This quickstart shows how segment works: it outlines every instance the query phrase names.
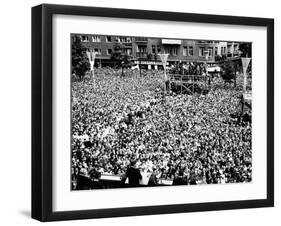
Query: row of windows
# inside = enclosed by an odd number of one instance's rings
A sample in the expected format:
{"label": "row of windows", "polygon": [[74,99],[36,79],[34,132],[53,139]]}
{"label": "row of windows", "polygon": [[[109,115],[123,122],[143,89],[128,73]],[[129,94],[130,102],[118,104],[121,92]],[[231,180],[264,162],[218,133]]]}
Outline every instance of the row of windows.
{"label": "row of windows", "polygon": [[146,53],[147,51],[147,46],[143,45],[138,45],[137,48],[137,52],[139,52]]}
{"label": "row of windows", "polygon": [[[213,52],[214,49],[211,47],[209,47],[206,51],[205,47],[199,47],[199,56],[201,57],[205,57],[208,52],[208,56],[211,57],[214,55]],[[173,56],[177,56],[179,48],[178,47],[168,46],[170,47],[165,47],[164,52],[165,53],[166,53]],[[193,46],[184,46],[183,49],[183,56],[193,56],[194,54],[194,50]],[[157,45],[152,45],[152,53],[155,54],[160,53],[161,51],[161,46]],[[137,52],[147,53],[147,47],[145,46],[137,46]],[[95,48],[93,49],[97,55],[101,55],[101,48]],[[129,48],[125,50],[128,55],[132,55],[132,49]],[[226,47],[221,47],[221,54],[225,54],[226,50]],[[107,55],[111,55],[112,51],[112,49],[107,49],[106,51]],[[218,53],[218,47],[215,47],[215,55],[219,54]],[[89,47],[88,49],[87,47],[87,51],[90,51]]]}
{"label": "row of windows", "polygon": [[[199,55],[200,57],[204,57],[207,52],[209,57],[218,54],[218,47],[215,47],[215,52],[213,55],[213,48],[209,47],[207,51],[205,53],[205,47],[199,47]],[[94,42],[101,42],[101,40],[100,36],[91,36],[82,35],[81,38],[82,42],[89,42],[89,38],[91,37],[93,43]],[[183,56],[192,56],[194,55],[194,51],[193,46],[184,46],[183,49]],[[164,49],[164,52],[174,56],[178,56],[178,48],[176,47],[171,46]],[[124,43],[132,43],[132,38],[128,37],[116,37],[115,41],[117,42]],[[152,45],[152,52],[153,54],[157,54],[161,52],[161,46],[159,45]],[[147,47],[145,46],[138,46],[137,52],[147,52]],[[224,47],[221,47],[221,55],[226,54],[227,50],[226,46],[222,46]],[[112,37],[110,36],[106,36],[106,42],[112,42]],[[111,54],[112,50],[107,50],[109,56]],[[131,50],[126,50],[131,54]],[[97,55],[98,54],[102,51],[97,51]]]}
{"label": "row of windows", "polygon": [[[132,38],[128,37],[116,37],[115,40],[116,42],[125,43],[130,43],[132,42]],[[91,37],[91,41],[94,42],[101,42],[101,37],[99,36],[90,36]],[[84,42],[89,42],[90,40],[89,36],[84,35],[81,36],[81,41]],[[112,42],[112,37],[110,36],[106,36],[106,42]]]}
{"label": "row of windows", "polygon": [[[92,42],[101,42],[101,40],[100,36],[92,36],[82,35],[81,38],[82,42],[89,42],[91,36]],[[172,55],[178,55],[178,51],[177,47],[170,46],[172,47],[169,47],[165,48],[164,52],[169,54]],[[193,46],[189,46],[189,47],[184,46],[183,49],[183,56],[193,56]],[[128,37],[116,37],[115,40],[116,42],[125,43],[132,43],[132,38]],[[161,46],[157,45],[152,45],[152,52],[153,54],[157,54],[161,52]],[[204,57],[205,55],[205,47],[199,47],[199,56]],[[139,48],[138,52],[147,52],[147,47],[145,46],[140,47],[139,45],[138,49]],[[221,53],[222,55],[227,53],[227,49],[226,46],[222,46],[224,47],[221,47]],[[213,56],[213,48],[209,46],[208,50],[208,54],[209,56]],[[112,37],[110,36],[106,36],[106,42],[112,42]],[[215,55],[219,54],[218,53],[218,47],[215,47]]]}
{"label": "row of windows", "polygon": [[[215,56],[218,55],[218,47],[212,48],[214,47],[208,47],[206,51],[205,48],[206,47],[199,47],[199,56],[203,57],[207,55],[204,54],[208,54],[208,57],[211,57],[215,55]],[[225,54],[226,52],[226,47],[221,47],[221,54]]]}
{"label": "row of windows", "polygon": [[221,54],[226,54],[226,47],[221,47]]}
{"label": "row of windows", "polygon": [[116,37],[116,41],[115,39],[116,42],[125,43],[131,43],[132,42],[132,38],[128,37]]}
{"label": "row of windows", "polygon": [[[92,40],[92,42],[101,42],[100,36],[91,36]],[[82,35],[81,37],[81,41],[84,42],[89,42],[90,38],[89,40],[89,36]]]}
{"label": "row of windows", "polygon": [[152,45],[152,52],[153,54],[157,54],[161,52],[161,46],[159,45]]}
{"label": "row of windows", "polygon": [[[166,53],[173,56],[177,56],[179,48],[177,47],[171,46],[169,46],[164,48],[164,53]],[[194,47],[192,46],[184,46],[183,49],[183,56],[194,56]],[[161,46],[153,45],[152,46],[152,53],[155,54],[160,53],[161,51]],[[199,47],[199,56],[205,56],[205,47]],[[211,47],[206,51],[208,51],[208,55],[209,57],[214,55],[213,52],[213,48]],[[218,53],[218,47],[215,47],[215,55],[219,54]],[[145,50],[143,52],[146,52],[146,48]],[[143,51],[139,51],[141,52]]]}
{"label": "row of windows", "polygon": [[[102,53],[101,48],[93,48],[92,51],[93,49],[96,55],[101,55],[101,51]],[[107,54],[107,55],[111,55],[112,51],[112,49],[108,49],[106,50]],[[87,52],[91,51],[88,47],[86,50]]]}
{"label": "row of windows", "polygon": [[[101,55],[102,50],[100,49],[102,48],[93,48],[93,49],[96,54],[97,55]],[[128,55],[132,55],[132,49],[127,49],[125,50],[124,50]],[[112,53],[112,49],[106,49],[106,53],[107,55],[111,55]],[[91,50],[88,48],[85,50],[89,52]]]}
{"label": "row of windows", "polygon": [[175,56],[179,55],[178,54],[178,49],[180,48],[172,46],[168,46],[164,49],[164,53]]}
{"label": "row of windows", "polygon": [[183,49],[183,56],[193,56],[193,46],[188,46],[190,47],[184,46]]}
{"label": "row of windows", "polygon": [[[204,57],[207,52],[208,54],[208,56],[211,57],[214,55],[213,52],[213,48],[211,47],[206,50],[205,51],[205,47],[199,47],[199,56]],[[169,46],[164,49],[164,52],[177,57],[179,48],[177,47]],[[184,46],[183,49],[183,56],[193,56],[194,54],[194,47],[192,46]],[[218,50],[216,46],[215,49],[215,54],[217,54]]]}
{"label": "row of windows", "polygon": [[[209,47],[206,52],[205,47],[199,47],[199,56],[204,57],[207,52],[208,54],[208,56],[211,57],[215,55],[215,56],[218,55],[218,47],[215,47],[213,50],[213,47]],[[226,46],[222,46],[221,49],[221,50],[220,54],[222,55],[226,54],[227,50]]]}

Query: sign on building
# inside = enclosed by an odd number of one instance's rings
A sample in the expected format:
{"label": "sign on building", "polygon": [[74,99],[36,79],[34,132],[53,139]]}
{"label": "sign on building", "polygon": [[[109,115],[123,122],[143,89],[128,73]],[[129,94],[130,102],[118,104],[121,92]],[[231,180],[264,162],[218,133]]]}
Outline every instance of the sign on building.
{"label": "sign on building", "polygon": [[177,45],[181,45],[181,40],[169,39],[162,39],[162,44],[170,44]]}

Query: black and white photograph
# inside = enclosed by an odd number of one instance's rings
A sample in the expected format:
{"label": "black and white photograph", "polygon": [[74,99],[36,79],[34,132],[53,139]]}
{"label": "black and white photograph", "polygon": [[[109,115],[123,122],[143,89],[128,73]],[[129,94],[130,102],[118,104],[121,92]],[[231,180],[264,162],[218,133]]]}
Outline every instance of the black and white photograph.
{"label": "black and white photograph", "polygon": [[[248,12],[238,16],[226,11],[203,13],[197,10],[174,11],[170,8],[138,9],[121,6],[117,8],[65,5],[42,4],[32,7],[32,153],[31,217],[40,221],[50,221],[158,215],[181,213],[270,207],[274,207],[274,18],[255,17]],[[228,213],[225,218],[214,215],[213,222],[220,218],[222,223],[229,218]],[[198,222],[198,215],[194,215],[194,222]],[[257,216],[256,210],[252,216]]]}
{"label": "black and white photograph", "polygon": [[252,43],[232,40],[196,40],[149,37],[140,37],[92,34],[71,34],[71,172],[71,190],[87,190],[121,188],[164,186],[189,186],[194,185],[207,186],[211,184],[252,183]]}

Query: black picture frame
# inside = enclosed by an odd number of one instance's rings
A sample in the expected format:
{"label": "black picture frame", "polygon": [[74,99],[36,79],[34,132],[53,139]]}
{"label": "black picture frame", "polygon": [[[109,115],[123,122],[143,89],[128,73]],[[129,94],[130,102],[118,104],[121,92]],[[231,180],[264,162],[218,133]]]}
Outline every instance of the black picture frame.
{"label": "black picture frame", "polygon": [[[43,4],[32,8],[32,218],[42,221],[50,221],[95,218],[116,217],[142,215],[203,211],[266,207],[270,207],[274,206],[274,19],[230,16],[209,15],[169,12],[136,10],[128,9],[107,8],[74,6]],[[84,210],[79,210],[55,212],[52,209],[52,108],[53,89],[52,82],[52,17],[56,14],[107,17],[118,18],[139,19],[173,21],[235,25],[259,26],[267,28],[267,173],[267,199],[201,203],[187,204],[177,204],[154,206]]]}

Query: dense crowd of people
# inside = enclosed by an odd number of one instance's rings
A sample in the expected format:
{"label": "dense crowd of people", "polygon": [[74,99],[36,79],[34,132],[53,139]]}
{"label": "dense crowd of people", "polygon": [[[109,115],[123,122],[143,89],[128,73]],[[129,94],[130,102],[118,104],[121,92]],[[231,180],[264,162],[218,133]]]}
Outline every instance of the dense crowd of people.
{"label": "dense crowd of people", "polygon": [[[173,181],[173,185],[186,184],[208,184],[246,182],[250,182],[252,178],[252,129],[250,120],[242,123],[236,119],[240,113],[240,99],[242,87],[242,77],[236,87],[226,87],[220,78],[214,78],[211,88],[207,94],[181,95],[173,93],[164,93],[161,71],[145,71],[141,77],[137,71],[129,71],[126,76],[119,76],[116,70],[108,68],[96,69],[94,80],[72,81],[72,189],[83,189],[81,185],[85,177],[97,183],[102,175],[117,175],[124,184],[128,175],[128,169],[133,167],[140,171],[140,183],[151,185],[159,185],[163,179]],[[251,109],[246,113],[251,116]]]}

